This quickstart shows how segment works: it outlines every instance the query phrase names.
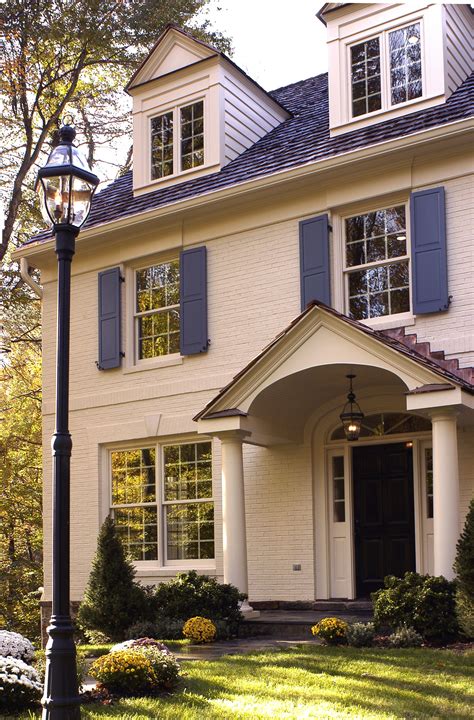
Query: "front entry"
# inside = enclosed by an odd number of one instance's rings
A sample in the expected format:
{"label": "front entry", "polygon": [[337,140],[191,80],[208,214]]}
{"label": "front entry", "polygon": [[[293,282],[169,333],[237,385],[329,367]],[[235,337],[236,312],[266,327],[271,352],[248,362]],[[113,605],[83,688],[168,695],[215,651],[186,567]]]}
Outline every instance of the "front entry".
{"label": "front entry", "polygon": [[356,582],[357,597],[367,597],[382,586],[385,575],[401,576],[408,571],[415,570],[414,504],[412,449],[403,443],[372,446],[353,448],[354,514],[355,540]]}

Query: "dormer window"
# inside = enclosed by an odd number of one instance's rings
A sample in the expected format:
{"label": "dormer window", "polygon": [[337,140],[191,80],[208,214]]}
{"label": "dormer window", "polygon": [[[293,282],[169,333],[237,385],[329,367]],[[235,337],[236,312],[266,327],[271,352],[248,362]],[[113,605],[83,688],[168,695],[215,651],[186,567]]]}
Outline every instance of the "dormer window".
{"label": "dormer window", "polygon": [[[151,179],[156,180],[170,176],[196,168],[204,164],[204,103],[202,99],[195,103],[171,110],[163,114],[151,118],[150,138],[151,142]],[[180,142],[176,144],[174,133],[176,127],[178,131]]]}
{"label": "dormer window", "polygon": [[421,29],[419,22],[391,31],[382,33],[378,36],[350,46],[352,118],[391,108],[392,107],[421,97],[423,91],[421,49]]}

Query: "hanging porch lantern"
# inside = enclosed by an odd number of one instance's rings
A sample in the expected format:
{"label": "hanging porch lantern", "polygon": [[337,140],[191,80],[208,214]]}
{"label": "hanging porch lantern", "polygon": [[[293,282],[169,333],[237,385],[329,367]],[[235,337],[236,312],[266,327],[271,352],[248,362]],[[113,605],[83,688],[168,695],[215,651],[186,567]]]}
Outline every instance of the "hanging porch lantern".
{"label": "hanging porch lantern", "polygon": [[340,416],[346,438],[349,441],[357,441],[360,435],[361,425],[364,416],[356,400],[352,385],[352,381],[356,376],[352,374],[345,376],[349,379],[350,387],[347,397],[347,401]]}

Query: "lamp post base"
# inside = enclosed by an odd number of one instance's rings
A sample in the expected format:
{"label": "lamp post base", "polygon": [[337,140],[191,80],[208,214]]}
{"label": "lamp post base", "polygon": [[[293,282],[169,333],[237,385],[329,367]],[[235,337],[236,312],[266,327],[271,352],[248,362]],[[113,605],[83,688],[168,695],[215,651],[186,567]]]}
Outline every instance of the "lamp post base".
{"label": "lamp post base", "polygon": [[79,695],[76,665],[76,650],[73,638],[73,627],[69,616],[62,616],[52,615],[48,631],[49,637],[45,652],[46,658],[46,670],[44,695],[42,699],[43,711],[42,720],[80,720],[81,716],[80,707],[81,700]]}

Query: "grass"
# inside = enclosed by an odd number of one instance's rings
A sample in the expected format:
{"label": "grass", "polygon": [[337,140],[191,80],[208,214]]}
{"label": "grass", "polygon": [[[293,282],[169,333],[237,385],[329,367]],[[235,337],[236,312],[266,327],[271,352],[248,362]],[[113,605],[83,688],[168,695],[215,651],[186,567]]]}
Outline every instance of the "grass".
{"label": "grass", "polygon": [[122,699],[111,706],[85,705],[82,711],[83,720],[99,720],[103,718],[118,718],[122,720],[170,719],[193,720],[213,718],[221,720],[303,720],[310,718],[321,720],[347,719],[358,720],[417,720],[426,719],[467,720],[472,718],[474,653],[456,654],[450,651],[422,649],[401,650],[341,648],[307,645],[281,651],[269,651],[224,657],[219,660],[187,662],[183,665],[184,677],[180,686],[173,695],[159,699],[143,698]]}

